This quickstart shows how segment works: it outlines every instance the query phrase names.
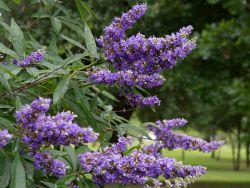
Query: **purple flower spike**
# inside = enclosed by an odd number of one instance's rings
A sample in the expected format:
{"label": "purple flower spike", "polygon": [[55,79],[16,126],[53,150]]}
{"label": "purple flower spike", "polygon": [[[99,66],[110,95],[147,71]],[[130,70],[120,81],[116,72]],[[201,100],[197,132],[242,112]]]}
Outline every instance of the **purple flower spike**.
{"label": "purple flower spike", "polygon": [[160,142],[164,145],[164,148],[167,148],[171,150],[181,148],[187,150],[198,150],[204,152],[211,152],[216,150],[223,146],[224,142],[222,141],[216,141],[208,142],[200,138],[196,137],[189,136],[185,134],[176,133],[171,129],[176,128],[178,128],[183,126],[188,122],[184,119],[179,118],[177,119],[158,121],[156,122],[156,126],[148,125],[148,129],[154,133],[156,137],[156,140]]}
{"label": "purple flower spike", "polygon": [[[183,27],[178,32],[167,35],[164,37],[146,37],[142,34],[139,33],[128,38],[125,35],[126,31],[135,24],[137,20],[143,16],[147,8],[147,4],[140,4],[132,7],[132,9],[127,12],[122,14],[120,18],[115,18],[113,22],[109,26],[104,29],[104,35],[97,39],[97,43],[104,48],[104,54],[107,60],[111,61],[115,69],[114,73],[107,69],[95,70],[90,73],[89,80],[97,84],[115,85],[121,87],[134,87],[139,86],[143,88],[153,88],[162,85],[165,80],[160,74],[165,70],[171,69],[179,60],[183,60],[196,46],[196,42],[195,38],[189,38],[193,28],[192,26]],[[148,106],[159,105],[160,103],[159,99],[155,96],[144,98],[141,96],[129,96],[131,105],[136,106]]]}
{"label": "purple flower spike", "polygon": [[45,99],[40,97],[40,98],[34,100],[30,105],[26,105],[21,108],[16,114],[17,122],[22,125],[23,130],[22,133],[22,139],[24,143],[28,144],[32,151],[36,151],[38,149],[43,145],[68,145],[72,144],[76,145],[83,144],[96,141],[99,134],[94,132],[92,128],[82,128],[77,124],[73,122],[76,116],[70,112],[60,112],[53,116],[46,116],[46,112],[48,111],[50,105],[51,99]]}
{"label": "purple flower spike", "polygon": [[27,66],[31,63],[34,62],[39,62],[44,60],[44,55],[45,51],[40,49],[41,50],[35,51],[37,52],[32,52],[31,54],[27,56],[22,60],[21,61],[14,59],[13,62],[15,65],[22,67]]}

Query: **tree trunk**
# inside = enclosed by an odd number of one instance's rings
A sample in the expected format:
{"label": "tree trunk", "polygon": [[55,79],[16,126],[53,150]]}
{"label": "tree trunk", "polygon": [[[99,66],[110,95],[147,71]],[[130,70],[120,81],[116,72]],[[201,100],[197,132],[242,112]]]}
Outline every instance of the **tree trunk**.
{"label": "tree trunk", "polygon": [[229,137],[232,149],[232,161],[233,169],[235,169],[235,144],[234,143],[232,134],[229,133]]}
{"label": "tree trunk", "polygon": [[247,142],[246,147],[246,166],[249,167],[250,167],[250,142]]}
{"label": "tree trunk", "polygon": [[182,161],[185,160],[185,150],[182,150],[182,154],[181,157]]}
{"label": "tree trunk", "polygon": [[237,156],[235,170],[238,171],[240,170],[240,165],[241,151],[241,139],[240,141],[241,128],[239,124],[237,127]]}
{"label": "tree trunk", "polygon": [[214,159],[215,157],[215,151],[212,151],[211,154],[211,158]]}
{"label": "tree trunk", "polygon": [[216,157],[217,161],[220,161],[221,157],[221,148],[217,153],[217,159]]}

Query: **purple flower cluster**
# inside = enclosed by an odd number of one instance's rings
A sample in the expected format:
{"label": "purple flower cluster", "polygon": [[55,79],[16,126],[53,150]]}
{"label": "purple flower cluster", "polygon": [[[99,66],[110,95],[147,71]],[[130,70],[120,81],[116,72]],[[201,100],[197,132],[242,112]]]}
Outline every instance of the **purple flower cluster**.
{"label": "purple flower cluster", "polygon": [[46,115],[47,110],[48,111],[51,99],[48,99],[39,98],[35,100],[29,105],[23,106],[16,114],[17,122],[22,125],[22,139],[34,152],[38,149],[43,145],[67,145],[72,144],[77,145],[96,141],[98,134],[94,132],[92,128],[82,128],[77,124],[73,122],[75,115],[69,112],[59,112],[54,116]]}
{"label": "purple flower cluster", "polygon": [[151,88],[162,85],[165,80],[161,75],[157,74],[148,75],[142,74],[138,74],[130,70],[122,71],[118,71],[114,73],[113,73],[109,70],[105,69],[101,69],[100,70],[96,70],[96,71],[91,73],[90,78],[91,80],[95,80],[95,83],[101,84],[112,85],[116,84],[116,85],[133,87],[134,86],[138,86],[146,88]]}
{"label": "purple flower cluster", "polygon": [[40,62],[44,60],[44,50],[40,50],[42,49],[39,50],[35,52],[32,52],[31,54],[27,56],[22,60],[21,61],[17,60],[18,59],[13,60],[13,63],[18,66],[26,66],[33,62]]}
{"label": "purple flower cluster", "polygon": [[42,170],[44,174],[51,174],[57,177],[61,177],[65,175],[66,174],[67,166],[61,161],[57,159],[55,159],[51,156],[50,156],[48,152],[45,152],[41,153],[39,152],[35,154],[34,164],[36,169]]}
{"label": "purple flower cluster", "polygon": [[[206,171],[204,167],[198,166],[183,165],[182,163],[177,162],[173,159],[164,157],[159,154],[158,155],[154,155],[142,151],[134,150],[131,154],[127,155],[123,154],[125,146],[129,143],[126,139],[120,138],[118,143],[104,149],[103,152],[95,151],[97,152],[89,152],[79,155],[81,167],[82,167],[84,171],[88,173],[91,172],[93,176],[93,180],[98,184],[104,185],[105,184],[145,184],[148,180],[149,177],[155,179],[161,176],[163,176],[167,179],[190,176],[196,176],[204,174]],[[118,148],[123,148],[120,150],[116,149]]]}
{"label": "purple flower cluster", "polygon": [[127,93],[126,96],[126,97],[130,103],[131,106],[140,106],[138,107],[150,106],[152,107],[156,105],[159,106],[161,101],[159,100],[157,96],[155,96],[143,97],[143,96],[131,93]]}
{"label": "purple flower cluster", "polygon": [[180,148],[187,150],[198,150],[204,152],[209,152],[214,151],[220,148],[225,143],[221,141],[216,141],[208,142],[200,138],[196,137],[189,136],[185,134],[180,134],[173,131],[172,129],[184,126],[187,122],[185,119],[178,118],[178,119],[169,120],[157,121],[155,126],[152,125],[148,126],[148,129],[153,132],[156,136],[156,140],[161,142],[164,146],[164,148],[167,148],[171,150],[175,149]]}
{"label": "purple flower cluster", "polygon": [[3,129],[5,130],[1,130],[0,133],[0,148],[3,147],[11,140],[12,136],[11,133],[10,135],[7,129]]}
{"label": "purple flower cluster", "polygon": [[146,4],[134,5],[131,10],[126,13],[123,13],[121,17],[114,20],[113,23],[104,29],[104,35],[96,41],[104,48],[104,53],[107,59],[111,61],[115,69],[115,73],[105,69],[92,71],[89,79],[98,84],[104,84],[113,85],[118,84],[121,86],[139,86],[145,88],[151,88],[162,85],[165,79],[159,74],[164,70],[170,69],[180,60],[184,59],[196,46],[195,39],[188,39],[188,37],[192,31],[192,26],[182,27],[177,33],[173,33],[164,37],[156,38],[158,37],[151,37],[147,38],[143,35],[139,33],[126,39],[125,36],[126,30],[130,28],[145,12],[147,8]]}

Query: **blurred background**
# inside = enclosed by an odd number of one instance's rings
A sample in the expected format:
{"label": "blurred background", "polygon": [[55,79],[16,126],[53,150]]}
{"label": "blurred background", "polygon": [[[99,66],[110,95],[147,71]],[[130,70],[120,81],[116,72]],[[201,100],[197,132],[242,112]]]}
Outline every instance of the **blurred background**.
{"label": "blurred background", "polygon": [[[226,145],[222,149],[211,154],[204,154],[196,152],[173,151],[165,151],[166,156],[174,157],[186,163],[208,166],[208,173],[191,187],[242,188],[250,188],[250,0],[150,0],[146,1],[130,0],[85,0],[89,6],[88,23],[95,37],[100,36],[104,27],[110,23],[114,17],[129,9],[133,4],[147,2],[149,6],[147,13],[127,35],[131,35],[139,31],[147,36],[163,36],[175,31],[184,26],[191,25],[195,28],[193,35],[197,37],[197,47],[186,59],[175,66],[171,71],[165,72],[166,85],[150,91],[159,96],[162,102],[160,107],[153,109],[144,109],[121,112],[120,115],[130,119],[131,123],[141,126],[143,122],[180,117],[187,119],[190,123],[182,131],[192,135],[196,135],[208,140],[226,140]],[[19,23],[41,43],[63,56],[66,50],[63,39],[58,39],[57,33],[50,31],[51,24],[44,15],[45,7],[39,7],[34,4],[42,0],[13,0],[4,2],[13,10],[9,14],[0,0],[0,9],[2,16],[14,17]],[[59,17],[60,11],[66,13],[81,23],[75,3],[66,0],[61,2],[58,12],[53,12],[53,16]],[[80,42],[83,40],[80,29],[77,36],[65,28],[62,32]],[[59,21],[54,19],[52,26],[60,29]],[[70,23],[64,18],[60,17],[60,21],[70,27]],[[113,103],[114,109],[119,109],[121,105]],[[54,0],[45,0],[50,2]]]}

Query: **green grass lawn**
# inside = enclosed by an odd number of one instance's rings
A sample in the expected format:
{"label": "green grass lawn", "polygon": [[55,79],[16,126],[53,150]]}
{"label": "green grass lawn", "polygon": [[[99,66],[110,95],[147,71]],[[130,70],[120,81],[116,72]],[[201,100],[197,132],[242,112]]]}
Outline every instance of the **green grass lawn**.
{"label": "green grass lawn", "polygon": [[[203,176],[194,184],[187,187],[192,188],[250,188],[250,168],[246,168],[245,161],[245,150],[242,150],[242,156],[241,169],[239,172],[233,171],[232,167],[231,154],[231,148],[226,145],[221,150],[221,156],[219,161],[211,158],[211,154],[209,154],[193,151],[185,151],[185,158],[183,161],[184,164],[198,165],[202,165],[207,167],[207,174]],[[182,154],[181,150],[169,151],[165,150],[163,153],[164,155],[169,157],[173,157],[177,160],[181,161]],[[144,186],[125,186],[128,188],[138,188]],[[217,151],[216,155],[219,153]]]}

